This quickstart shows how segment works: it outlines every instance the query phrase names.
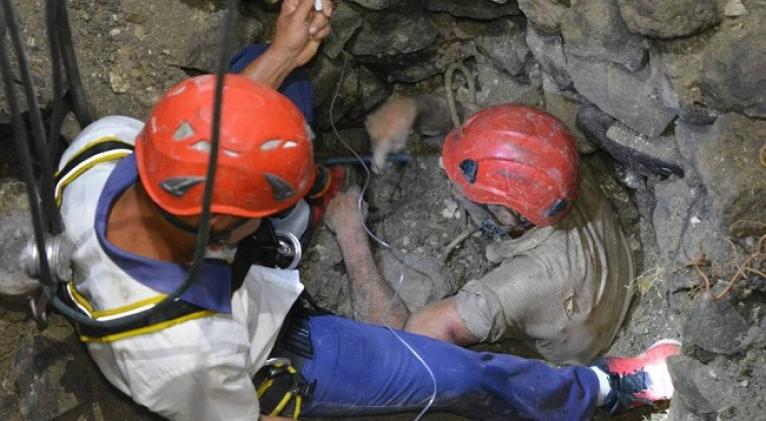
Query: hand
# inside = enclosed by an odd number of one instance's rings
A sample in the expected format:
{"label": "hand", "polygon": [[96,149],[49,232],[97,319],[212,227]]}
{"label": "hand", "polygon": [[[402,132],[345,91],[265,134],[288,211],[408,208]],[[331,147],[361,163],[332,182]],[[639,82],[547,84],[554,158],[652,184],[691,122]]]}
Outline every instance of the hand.
{"label": "hand", "polygon": [[387,101],[366,118],[365,124],[371,144],[373,155],[373,161],[372,170],[379,175],[386,166],[387,155],[403,150],[406,145],[407,140],[411,132],[418,113],[417,102],[411,97],[394,94]]}
{"label": "hand", "polygon": [[321,42],[330,32],[330,26],[329,21],[332,15],[333,9],[331,0],[323,0],[323,9],[320,13],[314,10],[314,0],[284,0],[277,20],[276,31],[271,47],[283,53],[292,58],[296,66],[302,66],[312,59],[318,50]]}
{"label": "hand", "polygon": [[339,230],[356,227],[362,227],[363,219],[359,213],[358,204],[360,192],[358,187],[352,187],[347,190],[339,193],[330,201],[325,214],[324,222],[330,230],[337,234]]}

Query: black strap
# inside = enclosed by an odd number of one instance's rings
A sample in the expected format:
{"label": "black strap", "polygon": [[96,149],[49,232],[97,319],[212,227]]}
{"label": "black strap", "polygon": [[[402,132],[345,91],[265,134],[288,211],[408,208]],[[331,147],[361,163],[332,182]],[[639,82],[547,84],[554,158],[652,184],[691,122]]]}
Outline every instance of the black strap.
{"label": "black strap", "polygon": [[87,160],[96,155],[118,149],[134,149],[133,145],[115,138],[115,139],[97,143],[87,148],[80,151],[55,175],[54,186],[59,184],[59,182],[78,166]]}

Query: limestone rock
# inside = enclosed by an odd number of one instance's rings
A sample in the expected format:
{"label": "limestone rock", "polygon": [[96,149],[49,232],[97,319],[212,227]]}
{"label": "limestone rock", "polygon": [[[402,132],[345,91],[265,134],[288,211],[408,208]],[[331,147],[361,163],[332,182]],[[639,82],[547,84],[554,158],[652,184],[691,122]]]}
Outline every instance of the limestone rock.
{"label": "limestone rock", "polygon": [[[339,94],[336,99],[333,117],[336,123],[352,120],[359,119],[390,95],[390,88],[381,81],[369,69],[362,65],[356,65],[347,69]],[[323,65],[313,68],[311,76],[315,86],[320,87],[317,91],[317,97],[321,102],[316,103],[318,125],[326,129],[330,129],[330,105],[340,74],[340,64],[324,63]]]}
{"label": "limestone rock", "polygon": [[363,7],[370,10],[381,10],[385,9],[389,7],[389,0],[349,0],[352,2],[358,4]]}
{"label": "limestone rock", "polygon": [[415,53],[433,45],[437,35],[437,29],[430,17],[414,9],[407,12],[388,12],[374,13],[367,15],[361,29],[349,46],[349,50],[353,55],[368,56],[392,56],[404,54]]}
{"label": "limestone rock", "polygon": [[670,136],[663,136],[656,138],[650,138],[638,133],[622,123],[618,122],[607,129],[606,136],[612,144],[616,152],[624,158],[619,161],[627,162],[629,167],[637,170],[645,175],[657,175],[663,177],[674,175],[684,177],[684,171],[680,163],[680,157],[675,148],[675,139]]}
{"label": "limestone rock", "polygon": [[529,21],[542,31],[548,33],[558,32],[562,16],[567,11],[569,2],[561,0],[517,0],[519,7]]}
{"label": "limestone rock", "polygon": [[719,117],[713,126],[694,126],[680,121],[676,130],[680,151],[693,165],[707,193],[709,200],[709,211],[712,217],[720,223],[721,230],[735,236],[761,235],[764,231],[737,222],[741,220],[763,220],[763,211],[766,207],[766,169],[759,163],[759,151],[763,146],[763,141],[766,137],[766,122],[747,118],[738,114],[730,113]]}
{"label": "limestone rock", "polygon": [[716,104],[707,104],[700,88],[700,83],[702,71],[702,51],[708,43],[710,36],[705,33],[692,37],[680,38],[655,44],[656,48],[652,52],[652,58],[650,63],[655,73],[661,76],[660,95],[664,104],[678,114],[680,119],[695,124],[712,124],[719,113],[711,107]]}
{"label": "limestone rock", "polygon": [[736,17],[741,16],[747,14],[747,9],[741,0],[728,0],[724,7],[724,15],[728,17]]}
{"label": "limestone rock", "polygon": [[650,137],[656,137],[663,133],[667,126],[675,118],[676,113],[664,105],[659,95],[661,83],[660,77],[652,72],[649,66],[635,72],[631,72],[619,65],[606,62],[582,58],[576,55],[569,55],[567,65],[568,71],[578,92],[605,112],[615,117],[635,130]]}
{"label": "limestone rock", "polygon": [[561,36],[557,34],[550,35],[542,33],[535,28],[534,25],[527,25],[526,40],[527,45],[535,59],[546,73],[555,81],[559,88],[566,89],[572,86],[572,79],[568,73],[566,59],[564,54]]}
{"label": "limestone rock", "polygon": [[482,55],[476,56],[477,64],[477,85],[481,87],[477,94],[477,103],[483,107],[510,102],[517,102],[529,105],[540,106],[542,103],[541,80],[537,80],[534,76],[530,77],[530,83],[526,84],[519,82],[507,73],[495,67],[489,59]]}
{"label": "limestone rock", "polygon": [[[712,404],[701,392],[696,379],[699,373],[703,372],[705,367],[702,363],[686,356],[672,357],[668,362],[668,366],[675,389],[675,393],[673,397],[671,413],[674,415],[674,419],[678,421],[692,419],[696,419],[691,417],[695,415],[714,416],[716,412]],[[679,417],[680,412],[684,414],[684,417]]]}
{"label": "limestone rock", "polygon": [[527,77],[524,73],[529,62],[532,57],[529,49],[525,41],[525,35],[523,31],[518,30],[514,24],[509,21],[505,22],[506,29],[503,33],[496,35],[488,35],[482,36],[476,39],[476,45],[478,50],[489,58],[498,67],[515,76],[522,76]]}
{"label": "limestone rock", "polygon": [[720,31],[712,38],[704,53],[701,83],[702,92],[710,105],[723,111],[733,111],[760,118],[766,118],[766,49],[766,18],[754,17]]}
{"label": "limestone rock", "polygon": [[745,348],[749,325],[729,301],[725,300],[715,300],[705,294],[696,304],[683,327],[683,336],[688,345],[693,345],[709,353],[730,355],[742,352]]}
{"label": "limestone rock", "polygon": [[346,44],[362,25],[362,18],[360,14],[346,3],[339,3],[333,13],[332,21],[332,25],[334,36],[327,37],[322,46],[323,52],[329,57],[333,59],[337,57],[341,52]]}
{"label": "limestone rock", "polygon": [[561,22],[561,31],[567,56],[576,55],[580,57],[620,64],[630,71],[635,71],[644,66],[646,55],[646,42],[643,37],[629,31],[620,15],[617,5],[613,0],[584,0],[579,2],[564,13]]}
{"label": "limestone rock", "polygon": [[27,243],[34,235],[28,208],[4,211],[0,215],[0,294],[11,296],[24,295],[38,288],[40,282],[29,277],[21,265],[20,258]]}
{"label": "limestone rock", "polygon": [[491,20],[510,15],[516,15],[520,13],[519,9],[516,2],[505,2],[501,3],[495,2],[478,4],[476,1],[454,0],[427,0],[427,9],[434,12],[445,12],[457,17],[467,18],[481,20]]}
{"label": "limestone rock", "polygon": [[617,0],[621,14],[629,29],[634,32],[645,35],[658,38],[669,38],[693,35],[716,24],[720,21],[720,17],[716,0]]}
{"label": "limestone rock", "polygon": [[585,136],[577,125],[576,120],[578,113],[581,108],[581,104],[577,98],[571,93],[560,90],[557,85],[549,75],[543,72],[543,89],[545,106],[545,110],[556,117],[564,123],[570,131],[574,138],[577,148],[581,154],[590,154],[599,149]]}

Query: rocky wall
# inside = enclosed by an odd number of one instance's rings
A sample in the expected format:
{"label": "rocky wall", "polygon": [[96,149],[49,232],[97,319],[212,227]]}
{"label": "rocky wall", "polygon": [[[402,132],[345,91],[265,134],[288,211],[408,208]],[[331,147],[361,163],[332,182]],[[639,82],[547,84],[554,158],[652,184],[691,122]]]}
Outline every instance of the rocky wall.
{"label": "rocky wall", "polygon": [[[675,419],[735,419],[765,409],[763,369],[753,369],[764,357],[766,320],[758,303],[766,297],[766,280],[749,271],[727,296],[711,305],[703,292],[701,272],[709,278],[711,295],[721,294],[743,256],[754,251],[766,228],[766,1],[753,0],[337,0],[333,33],[307,71],[314,80],[319,134],[330,134],[331,121],[347,133],[358,133],[356,145],[364,146],[363,117],[394,92],[444,94],[444,73],[452,63],[463,62],[477,86],[475,100],[481,107],[504,102],[520,102],[545,108],[571,127],[582,154],[606,154],[616,163],[617,173],[638,206],[640,221],[634,229],[640,239],[645,273],[661,274],[658,281],[671,312],[677,315],[688,354],[675,371],[682,399],[674,400]],[[218,41],[222,2],[203,0],[72,0],[67,3],[84,84],[92,108],[96,115],[123,114],[143,118],[164,90],[188,75],[212,71]],[[15,1],[42,107],[50,104],[50,67],[43,21],[42,0]],[[269,40],[278,6],[244,0],[237,35],[239,45]],[[737,319],[737,348],[730,353],[705,341],[733,341],[711,333],[733,329],[726,322]],[[710,386],[709,372],[734,366],[743,372]],[[754,391],[752,399],[716,395],[716,391],[733,385]],[[458,100],[471,101],[462,79],[455,78]],[[332,116],[329,107],[343,68],[345,72]],[[335,152],[332,140],[320,142],[320,152]],[[0,103],[0,121],[7,121],[6,104]],[[706,324],[707,316],[727,321]],[[703,359],[698,349],[707,349]]]}

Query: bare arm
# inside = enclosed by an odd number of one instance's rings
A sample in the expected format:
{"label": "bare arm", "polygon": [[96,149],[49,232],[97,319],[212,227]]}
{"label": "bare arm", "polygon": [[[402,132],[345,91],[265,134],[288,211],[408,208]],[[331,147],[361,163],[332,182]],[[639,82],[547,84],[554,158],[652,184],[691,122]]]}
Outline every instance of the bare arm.
{"label": "bare arm", "polygon": [[409,312],[405,305],[381,276],[375,263],[368,240],[367,235],[362,226],[362,219],[357,210],[358,188],[340,194],[331,202],[327,212],[327,223],[335,229],[337,239],[342,253],[350,281],[351,302],[357,319],[370,322],[386,324],[394,328],[403,328],[409,316]]}
{"label": "bare arm", "polygon": [[292,421],[292,418],[281,417],[275,416],[261,415],[259,418],[260,421]]}
{"label": "bare arm", "polygon": [[277,21],[277,26],[275,35],[271,45],[265,52],[245,68],[242,73],[261,83],[276,89],[295,68],[303,65],[314,57],[322,41],[330,32],[329,20],[333,10],[332,2],[328,0],[323,0],[323,10],[319,12],[314,11],[314,0],[284,0]]}
{"label": "bare arm", "polygon": [[478,339],[469,331],[459,316],[454,298],[450,298],[428,305],[412,315],[399,297],[394,296],[394,292],[380,274],[373,258],[367,235],[362,226],[362,220],[357,209],[358,190],[354,189],[337,196],[328,207],[326,223],[336,232],[336,237],[339,244],[350,280],[351,302],[358,319],[373,322],[384,322],[392,327],[461,345],[477,344]]}

